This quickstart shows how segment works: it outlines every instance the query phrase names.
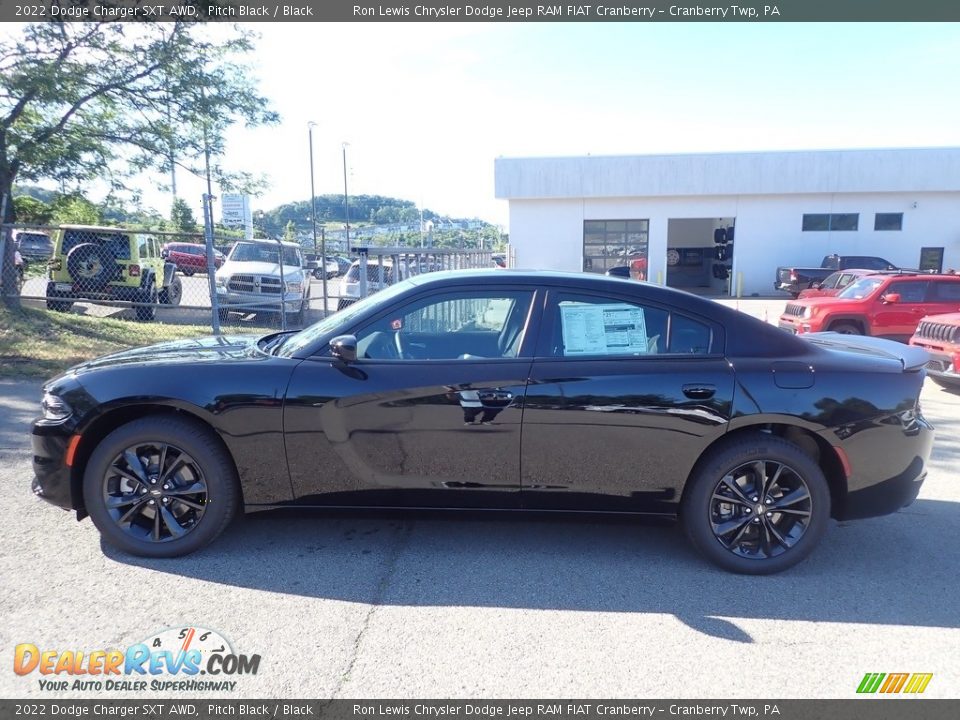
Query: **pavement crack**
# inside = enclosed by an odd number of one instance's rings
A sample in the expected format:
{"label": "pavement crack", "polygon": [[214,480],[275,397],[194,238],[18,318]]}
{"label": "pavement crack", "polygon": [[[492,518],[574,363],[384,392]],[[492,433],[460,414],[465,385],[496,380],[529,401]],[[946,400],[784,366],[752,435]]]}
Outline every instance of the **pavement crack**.
{"label": "pavement crack", "polygon": [[331,696],[331,701],[339,697],[351,674],[359,656],[364,636],[378,608],[382,606],[385,595],[396,571],[399,559],[409,543],[415,524],[413,520],[405,520],[402,525],[385,571],[378,584],[374,599],[369,606],[354,641],[350,658]]}

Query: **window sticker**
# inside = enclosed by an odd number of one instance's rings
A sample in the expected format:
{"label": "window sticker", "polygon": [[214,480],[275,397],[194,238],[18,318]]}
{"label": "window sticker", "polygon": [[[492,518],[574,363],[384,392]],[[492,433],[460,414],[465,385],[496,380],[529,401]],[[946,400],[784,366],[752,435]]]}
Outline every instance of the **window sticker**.
{"label": "window sticker", "polygon": [[[594,305],[581,304],[569,305],[560,303],[561,324],[565,356],[604,355],[631,355],[646,354],[651,351],[651,343],[647,336],[644,312],[642,308],[624,303],[617,303]],[[652,346],[656,348],[656,338]]]}

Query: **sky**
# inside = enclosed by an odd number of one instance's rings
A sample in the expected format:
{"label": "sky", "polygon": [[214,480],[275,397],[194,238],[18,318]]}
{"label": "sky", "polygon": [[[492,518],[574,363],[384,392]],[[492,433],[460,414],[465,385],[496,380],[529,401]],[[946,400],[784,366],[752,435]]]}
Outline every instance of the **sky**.
{"label": "sky", "polygon": [[[310,197],[308,122],[313,121],[316,193],[343,193],[342,143],[346,141],[349,194],[379,194],[407,199],[444,215],[481,218],[508,227],[507,202],[494,197],[494,158],[501,157],[565,156],[887,147],[960,146],[960,25],[938,24],[638,23],[283,23],[250,25],[260,36],[250,64],[261,91],[283,118],[279,127],[230,130],[226,168],[266,173],[271,188],[251,204],[259,210]],[[179,176],[180,194],[199,212],[202,185]],[[145,202],[166,213],[170,198],[145,187]]]}

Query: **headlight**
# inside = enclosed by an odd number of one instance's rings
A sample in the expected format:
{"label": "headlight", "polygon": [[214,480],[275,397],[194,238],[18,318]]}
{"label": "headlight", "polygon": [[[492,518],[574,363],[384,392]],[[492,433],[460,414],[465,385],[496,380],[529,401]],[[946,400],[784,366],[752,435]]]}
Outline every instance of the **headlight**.
{"label": "headlight", "polygon": [[217,286],[226,286],[228,282],[229,278],[225,275],[215,275],[215,282]]}
{"label": "headlight", "polygon": [[807,306],[804,310],[803,318],[807,319],[811,318],[817,314],[819,308],[815,306]]}
{"label": "headlight", "polygon": [[286,282],[286,291],[289,293],[300,293],[302,290],[302,283],[298,281],[296,282]]}
{"label": "headlight", "polygon": [[57,421],[66,419],[72,414],[72,410],[68,404],[61,398],[48,392],[44,394],[42,401],[42,408],[44,419]]}

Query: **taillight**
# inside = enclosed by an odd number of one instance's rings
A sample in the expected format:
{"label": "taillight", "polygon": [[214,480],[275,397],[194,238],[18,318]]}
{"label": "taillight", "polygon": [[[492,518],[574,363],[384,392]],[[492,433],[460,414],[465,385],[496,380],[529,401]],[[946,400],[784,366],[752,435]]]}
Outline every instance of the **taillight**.
{"label": "taillight", "polygon": [[128,273],[130,277],[136,277],[140,276],[140,266],[137,264],[130,264],[128,267]]}

